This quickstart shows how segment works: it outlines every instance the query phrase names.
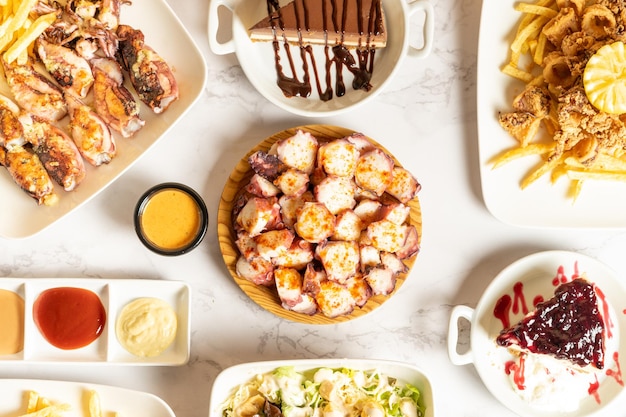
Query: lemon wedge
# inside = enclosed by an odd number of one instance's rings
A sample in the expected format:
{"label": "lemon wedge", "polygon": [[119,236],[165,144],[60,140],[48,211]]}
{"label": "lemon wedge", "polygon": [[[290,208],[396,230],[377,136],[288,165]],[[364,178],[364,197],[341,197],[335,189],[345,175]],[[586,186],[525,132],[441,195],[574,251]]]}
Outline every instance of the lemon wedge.
{"label": "lemon wedge", "polygon": [[611,44],[604,45],[589,59],[584,71],[583,78],[583,83],[586,95],[593,106],[601,111],[612,114],[621,114],[626,113],[626,48],[623,42],[618,41]]}

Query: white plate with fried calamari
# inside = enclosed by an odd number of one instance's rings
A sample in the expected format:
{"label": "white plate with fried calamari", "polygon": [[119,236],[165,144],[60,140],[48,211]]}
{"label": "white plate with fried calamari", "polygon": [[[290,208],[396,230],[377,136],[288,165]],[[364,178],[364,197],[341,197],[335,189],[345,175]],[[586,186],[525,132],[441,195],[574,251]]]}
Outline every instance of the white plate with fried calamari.
{"label": "white plate with fried calamari", "polygon": [[90,415],[88,409],[89,400],[92,390],[99,398],[102,415],[110,415],[117,414],[122,416],[141,415],[156,417],[175,417],[174,413],[168,404],[158,397],[149,393],[111,386],[78,382],[28,379],[0,379],[0,392],[2,392],[2,400],[0,404],[0,415],[7,416],[19,416],[26,415],[30,393],[34,392],[43,402],[48,401],[53,406],[68,410],[56,413],[65,417],[80,417]]}
{"label": "white plate with fried calamari", "polygon": [[[84,204],[120,176],[152,146],[167,133],[197,100],[206,83],[206,65],[198,48],[175,14],[164,0],[133,0],[132,4],[121,6],[121,23],[128,24],[142,31],[145,35],[145,42],[167,61],[171,67],[178,82],[180,98],[163,113],[156,116],[144,103],[139,104],[141,117],[146,121],[145,126],[130,139],[121,138],[117,135],[117,155],[109,164],[96,167],[88,166],[85,180],[72,192],[66,192],[59,186],[54,187],[59,198],[57,204],[51,207],[40,206],[16,185],[3,167],[0,171],[0,192],[2,199],[0,215],[5,220],[0,223],[0,236],[7,238],[23,238],[36,234],[67,215],[75,209]],[[1,89],[6,90],[4,80],[1,80]]]}
{"label": "white plate with fried calamari", "polygon": [[548,173],[523,189],[519,186],[523,178],[542,161],[537,155],[520,158],[495,169],[492,163],[494,157],[509,149],[516,147],[518,143],[498,123],[498,113],[511,111],[513,98],[524,89],[525,84],[505,74],[500,70],[510,61],[509,47],[514,38],[521,14],[513,8],[516,3],[512,0],[483,0],[478,55],[477,100],[479,153],[483,196],[486,206],[495,217],[506,223],[521,226],[548,228],[578,228],[601,229],[626,227],[626,182],[610,181],[585,181],[579,194],[575,200],[568,194],[570,183],[567,178],[561,178],[553,184]]}

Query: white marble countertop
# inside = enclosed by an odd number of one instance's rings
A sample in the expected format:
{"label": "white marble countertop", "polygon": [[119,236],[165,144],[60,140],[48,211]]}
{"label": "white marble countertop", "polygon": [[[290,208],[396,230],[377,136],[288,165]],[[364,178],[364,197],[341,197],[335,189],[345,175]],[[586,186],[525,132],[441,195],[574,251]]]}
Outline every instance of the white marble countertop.
{"label": "white marble countertop", "polygon": [[[509,263],[534,252],[553,249],[578,251],[598,259],[626,275],[623,250],[626,246],[626,231],[546,230],[520,228],[501,223],[488,212],[481,198],[476,120],[476,65],[480,2],[469,0],[432,0],[436,14],[435,43],[432,54],[424,60],[405,59],[396,78],[377,99],[346,115],[313,120],[288,114],[263,99],[248,82],[234,55],[218,56],[211,53],[206,37],[208,1],[193,0],[169,2],[197,43],[208,64],[208,83],[198,102],[173,129],[135,165],[95,199],[37,235],[23,240],[0,240],[0,276],[28,278],[53,277],[182,279],[193,288],[192,305],[191,355],[188,365],[172,367],[83,366],[18,364],[0,365],[0,378],[37,378],[82,381],[120,386],[153,393],[165,400],[179,417],[206,417],[209,409],[209,395],[214,378],[225,367],[249,361],[302,358],[373,358],[401,360],[421,367],[432,380],[437,416],[514,416],[486,390],[473,366],[453,366],[448,359],[446,344],[450,308],[461,303],[474,307],[491,279]],[[337,325],[312,327],[279,319],[257,306],[234,284],[223,263],[216,236],[217,206],[224,182],[241,156],[261,140],[282,129],[310,123],[334,124],[360,131],[382,142],[419,180],[423,187],[419,195],[423,218],[422,247],[410,276],[390,302],[361,319]],[[132,212],[137,199],[149,187],[164,180],[186,183],[202,193],[210,212],[210,231],[200,247],[188,254],[173,258],[156,255],[144,248],[134,233]],[[626,406],[626,397],[613,404],[601,415],[614,416]]]}

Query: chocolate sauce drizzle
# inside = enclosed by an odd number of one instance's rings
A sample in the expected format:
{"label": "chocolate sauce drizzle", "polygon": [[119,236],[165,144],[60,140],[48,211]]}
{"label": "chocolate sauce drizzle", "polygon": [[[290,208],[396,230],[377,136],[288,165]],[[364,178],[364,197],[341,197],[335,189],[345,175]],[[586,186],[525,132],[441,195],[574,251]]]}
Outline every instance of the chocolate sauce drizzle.
{"label": "chocolate sauce drizzle", "polygon": [[[364,43],[355,48],[354,55],[351,50],[344,45],[344,38],[349,0],[321,0],[322,7],[324,39],[324,78],[323,83],[314,55],[313,45],[303,43],[302,32],[310,30],[308,0],[294,0],[297,30],[299,39],[298,46],[302,63],[303,76],[301,81],[298,76],[290,45],[284,33],[284,25],[280,10],[279,0],[266,0],[268,14],[273,33],[273,46],[278,86],[286,97],[309,97],[312,91],[311,80],[309,72],[312,67],[316,89],[321,100],[330,101],[334,95],[340,97],[345,95],[344,68],[353,75],[352,86],[354,90],[370,91],[372,87],[370,82],[374,69],[375,47],[371,44],[371,40],[382,20],[381,0],[372,0],[366,31],[364,28],[365,24],[361,18],[363,9],[362,0],[357,0],[358,30],[364,39]],[[281,41],[293,76],[286,75],[281,63],[280,50]],[[329,45],[328,34],[330,30],[340,35],[340,42],[335,45]],[[327,28],[327,18],[330,12],[333,28]],[[335,85],[333,91],[331,72],[335,66]],[[338,22],[339,6],[342,11],[341,23]],[[300,22],[300,15],[304,16],[304,22]],[[278,39],[282,30],[282,40]],[[328,10],[329,3],[332,10]]]}

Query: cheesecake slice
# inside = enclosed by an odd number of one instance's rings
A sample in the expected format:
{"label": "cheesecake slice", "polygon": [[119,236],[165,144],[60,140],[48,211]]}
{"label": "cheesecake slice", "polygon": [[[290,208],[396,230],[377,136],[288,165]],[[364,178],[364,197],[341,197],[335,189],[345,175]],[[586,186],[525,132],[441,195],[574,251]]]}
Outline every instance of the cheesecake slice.
{"label": "cheesecake slice", "polygon": [[584,369],[590,366],[599,369],[603,369],[605,352],[605,325],[598,302],[595,285],[582,278],[577,278],[556,288],[553,298],[537,304],[535,311],[530,312],[516,324],[507,329],[503,329],[496,340],[497,344],[508,348],[514,352],[547,355],[570,362],[574,366]]}
{"label": "cheesecake slice", "polygon": [[[297,44],[326,45],[330,46],[341,45],[348,48],[365,47],[381,48],[385,46],[387,41],[387,34],[381,0],[294,0],[281,7],[274,8],[271,14],[261,20],[249,29],[250,38],[254,41],[282,41],[286,38],[289,43]],[[267,0],[269,4],[278,4],[277,0]]]}

